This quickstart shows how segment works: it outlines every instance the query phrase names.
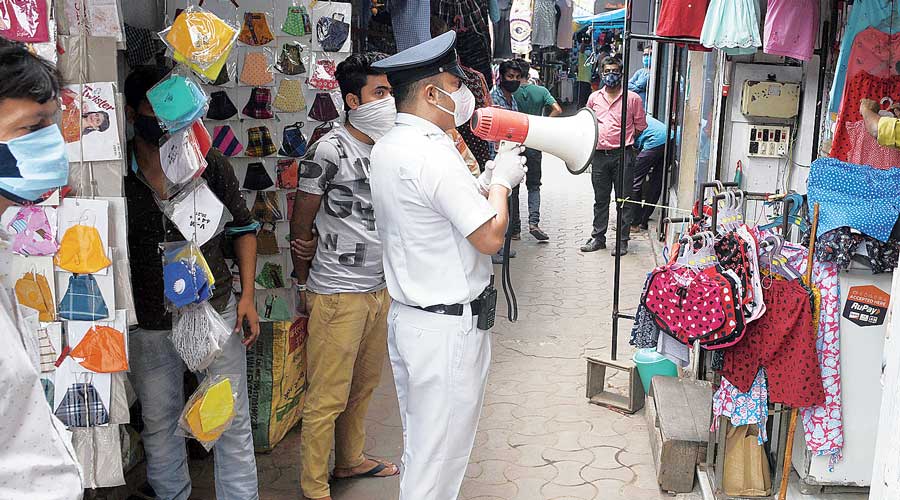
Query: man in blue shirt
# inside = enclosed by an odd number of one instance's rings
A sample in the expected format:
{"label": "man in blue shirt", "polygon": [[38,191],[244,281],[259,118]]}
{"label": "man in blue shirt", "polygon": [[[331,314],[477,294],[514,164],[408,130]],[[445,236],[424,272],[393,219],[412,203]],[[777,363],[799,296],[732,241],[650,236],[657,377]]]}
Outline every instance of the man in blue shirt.
{"label": "man in blue shirt", "polygon": [[645,108],[647,108],[647,91],[651,74],[650,70],[651,58],[651,49],[649,45],[645,46],[642,59],[643,67],[637,70],[628,82],[628,89],[636,93],[640,96]]}
{"label": "man in blue shirt", "polygon": [[[635,145],[640,151],[635,161],[632,198],[651,204],[656,204],[661,196],[663,175],[665,170],[663,165],[666,133],[666,124],[648,115],[647,120],[648,127],[635,139]],[[636,219],[632,223],[631,232],[637,232],[643,229],[648,229],[649,219],[655,207],[651,206],[639,207]]]}

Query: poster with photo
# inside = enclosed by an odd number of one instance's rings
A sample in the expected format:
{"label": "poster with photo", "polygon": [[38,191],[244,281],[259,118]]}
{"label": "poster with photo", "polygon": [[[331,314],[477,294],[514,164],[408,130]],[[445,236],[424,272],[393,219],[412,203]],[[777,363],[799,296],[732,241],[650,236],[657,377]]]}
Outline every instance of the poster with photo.
{"label": "poster with photo", "polygon": [[111,82],[102,82],[65,86],[61,93],[62,131],[68,150],[69,162],[119,160],[123,157],[120,139],[115,96],[115,84]]}

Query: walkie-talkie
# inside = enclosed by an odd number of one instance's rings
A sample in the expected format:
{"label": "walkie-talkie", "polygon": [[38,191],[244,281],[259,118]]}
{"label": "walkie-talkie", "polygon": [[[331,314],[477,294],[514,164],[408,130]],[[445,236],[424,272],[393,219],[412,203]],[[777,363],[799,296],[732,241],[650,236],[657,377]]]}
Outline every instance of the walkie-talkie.
{"label": "walkie-talkie", "polygon": [[481,309],[478,317],[477,328],[481,330],[489,330],[494,326],[496,314],[497,292],[493,285],[494,279],[492,275],[488,286],[477,299],[481,302]]}

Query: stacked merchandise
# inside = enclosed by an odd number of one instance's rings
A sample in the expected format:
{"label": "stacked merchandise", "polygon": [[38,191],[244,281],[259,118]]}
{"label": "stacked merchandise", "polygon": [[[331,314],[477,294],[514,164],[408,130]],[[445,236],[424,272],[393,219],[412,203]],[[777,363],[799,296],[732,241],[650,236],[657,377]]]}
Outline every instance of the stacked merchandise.
{"label": "stacked merchandise", "polygon": [[0,30],[0,36],[27,44],[32,51],[57,65],[67,84],[60,96],[62,130],[70,163],[69,186],[56,192],[41,204],[7,209],[0,222],[14,237],[8,262],[0,262],[0,280],[14,290],[18,303],[34,314],[28,320],[33,332],[29,352],[35,352],[48,402],[56,416],[73,431],[73,442],[87,488],[124,485],[123,467],[132,467],[135,455],[131,435],[124,425],[129,423],[129,398],[126,392],[126,373],[128,369],[128,328],[135,320],[129,268],[122,180],[125,166],[123,154],[124,113],[116,83],[117,50],[125,40],[118,2],[112,0],[56,2],[54,9],[47,0],[29,0],[6,3],[7,24]]}
{"label": "stacked merchandise", "polygon": [[[713,429],[717,429],[719,416],[729,417],[733,426],[755,426],[747,435],[757,435],[760,446],[767,440],[766,427],[771,402],[800,408],[806,444],[813,453],[839,459],[843,442],[841,411],[838,264],[818,248],[811,268],[807,249],[787,242],[769,226],[749,226],[742,221],[740,195],[728,195],[717,215],[715,226],[708,219],[691,230],[696,235],[681,240],[670,262],[650,272],[638,310],[630,343],[640,348],[652,348],[684,367],[690,363],[690,349],[698,346],[712,353],[713,367],[723,378],[713,400]],[[716,231],[698,232],[714,226]]]}

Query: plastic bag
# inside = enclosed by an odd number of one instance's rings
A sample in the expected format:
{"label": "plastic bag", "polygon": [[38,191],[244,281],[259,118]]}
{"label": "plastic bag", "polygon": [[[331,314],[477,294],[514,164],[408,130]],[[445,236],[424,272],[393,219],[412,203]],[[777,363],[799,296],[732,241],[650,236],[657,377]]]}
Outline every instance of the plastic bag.
{"label": "plastic bag", "polygon": [[336,63],[334,59],[323,57],[318,57],[314,54],[310,56],[313,69],[308,79],[308,84],[311,88],[324,91],[329,91],[336,90],[339,86],[336,76]]}
{"label": "plastic bag", "polygon": [[163,171],[169,182],[169,193],[173,187],[180,185],[200,176],[207,166],[207,162],[203,154],[197,137],[192,126],[173,134],[169,138],[159,149],[160,163]]}
{"label": "plastic bag", "polygon": [[183,191],[171,199],[165,202],[161,202],[161,207],[166,215],[178,228],[184,238],[195,242],[198,246],[202,246],[223,230],[226,221],[225,214],[225,206],[211,190],[205,180],[201,178],[189,183]]}
{"label": "plastic bag", "polygon": [[147,92],[147,97],[162,128],[171,134],[175,133],[191,125],[206,114],[209,104],[209,97],[190,73],[184,67],[176,67],[167,77],[158,83]]}
{"label": "plastic bag", "polygon": [[237,28],[214,14],[201,8],[190,6],[177,16],[171,26],[159,34],[166,44],[185,61],[196,66],[202,70],[206,70],[226,57],[236,41],[239,32]]}
{"label": "plastic bag", "polygon": [[179,428],[176,434],[185,437],[194,438],[202,444],[206,450],[210,450],[223,433],[231,427],[235,416],[235,409],[239,384],[242,382],[239,375],[218,374],[206,377],[195,392],[191,396],[184,407],[179,422]]}
{"label": "plastic bag", "polygon": [[207,300],[211,297],[215,279],[201,251],[191,242],[162,243],[163,253],[163,263],[164,295],[167,307],[171,312],[193,303],[199,303]]}
{"label": "plastic bag", "polygon": [[219,313],[207,301],[199,304],[191,304],[175,312],[173,320],[173,326],[170,338],[176,351],[191,371],[198,372],[207,369],[221,351],[224,344],[228,339],[232,332]]}

